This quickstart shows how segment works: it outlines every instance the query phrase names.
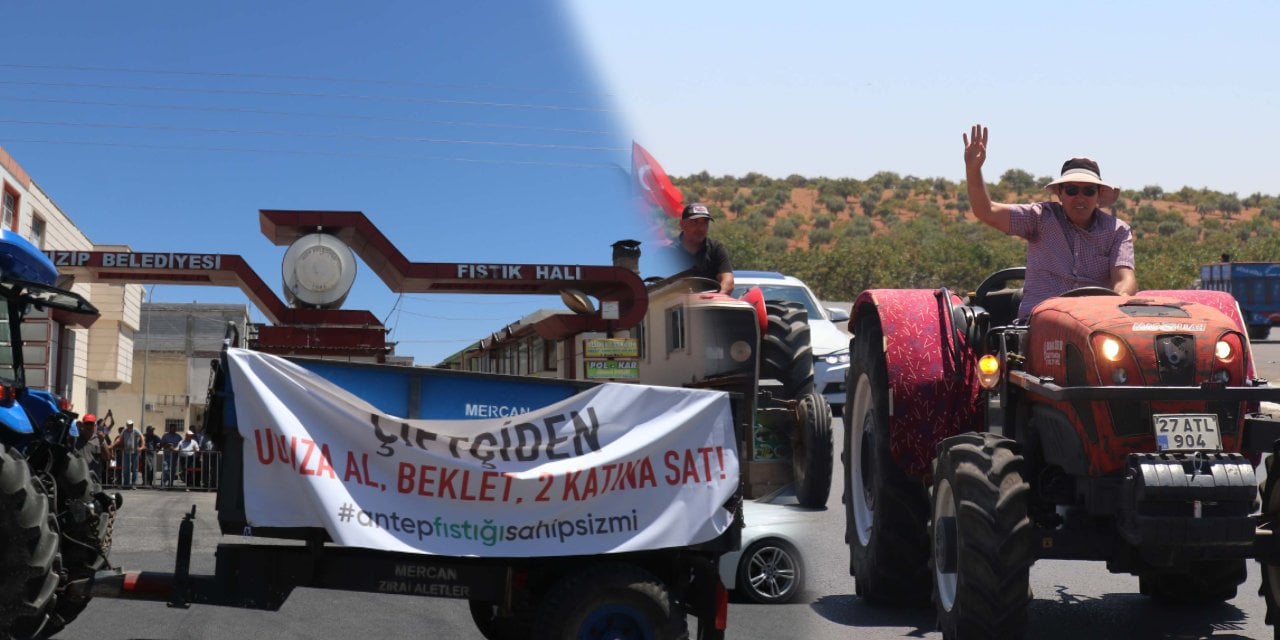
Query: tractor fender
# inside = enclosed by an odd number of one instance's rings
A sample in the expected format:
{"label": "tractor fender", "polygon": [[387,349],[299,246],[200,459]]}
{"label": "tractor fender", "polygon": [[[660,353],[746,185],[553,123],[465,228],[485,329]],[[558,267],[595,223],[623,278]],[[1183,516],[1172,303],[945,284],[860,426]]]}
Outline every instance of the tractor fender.
{"label": "tractor fender", "polygon": [[[884,341],[883,347],[888,379],[890,451],[894,460],[908,476],[929,479],[937,443],[959,433],[982,430],[975,352],[966,342],[963,331],[958,332],[958,365],[952,355],[953,331],[939,290],[917,289],[878,289],[861,292],[854,304],[849,327],[853,332],[863,317],[873,314],[878,315]],[[963,303],[952,293],[952,305],[959,308]]]}
{"label": "tractor fender", "polygon": [[[1144,290],[1138,292],[1134,297],[1165,297],[1205,305],[1216,309],[1231,319],[1242,334],[1248,335],[1247,327],[1244,318],[1237,301],[1229,292],[1210,290]],[[1256,377],[1251,343],[1249,349],[1248,367],[1245,373],[1251,378]]]}

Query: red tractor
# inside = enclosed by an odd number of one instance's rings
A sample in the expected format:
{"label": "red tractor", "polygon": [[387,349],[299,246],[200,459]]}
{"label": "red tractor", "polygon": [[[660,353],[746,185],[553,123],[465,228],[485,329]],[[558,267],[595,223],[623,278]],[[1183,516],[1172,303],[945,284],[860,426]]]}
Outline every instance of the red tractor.
{"label": "red tractor", "polygon": [[[844,452],[847,537],[858,596],[880,604],[934,604],[945,638],[1018,638],[1026,631],[1030,566],[1040,558],[1106,561],[1109,571],[1139,575],[1141,593],[1168,602],[1207,603],[1231,599],[1246,576],[1246,558],[1264,561],[1264,592],[1276,590],[1271,565],[1280,565],[1268,525],[1280,508],[1273,482],[1264,488],[1265,508],[1260,516],[1254,465],[1246,453],[1271,451],[1280,423],[1258,413],[1259,402],[1280,400],[1280,390],[1256,378],[1244,323],[1230,294],[1210,291],[1145,291],[1128,298],[1097,287],[1081,288],[1038,305],[1025,325],[1014,321],[1025,270],[1016,267],[993,274],[964,302],[949,290],[866,290],[854,303]],[[1277,599],[1268,592],[1269,612]]]}

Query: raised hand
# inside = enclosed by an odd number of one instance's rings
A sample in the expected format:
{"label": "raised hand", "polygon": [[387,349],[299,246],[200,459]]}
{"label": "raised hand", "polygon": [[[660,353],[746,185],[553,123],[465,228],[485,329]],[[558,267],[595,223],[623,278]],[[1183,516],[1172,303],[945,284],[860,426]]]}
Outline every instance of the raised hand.
{"label": "raised hand", "polygon": [[988,138],[988,129],[979,124],[975,124],[971,129],[971,133],[963,136],[965,147],[964,155],[966,167],[980,168],[986,160],[986,149]]}

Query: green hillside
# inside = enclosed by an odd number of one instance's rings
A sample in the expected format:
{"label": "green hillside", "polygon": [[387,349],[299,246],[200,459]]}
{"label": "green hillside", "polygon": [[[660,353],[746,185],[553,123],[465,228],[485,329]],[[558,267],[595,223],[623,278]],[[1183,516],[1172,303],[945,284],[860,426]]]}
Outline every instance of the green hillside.
{"label": "green hillside", "polygon": [[[805,280],[823,300],[849,300],[866,288],[930,288],[943,286],[962,291],[971,290],[987,275],[999,269],[1024,264],[1025,242],[994,231],[974,218],[962,184],[942,178],[918,178],[884,171],[864,180],[815,178],[793,175],[781,180],[760,175],[713,177],[706,173],[672,178],[689,202],[705,202],[713,208],[716,220],[711,233],[730,249],[735,268],[781,271]],[[1187,288],[1198,275],[1198,266],[1228,252],[1236,260],[1280,261],[1280,198],[1258,193],[1246,197],[1186,187],[1172,193],[1154,185],[1124,192],[1112,211],[1134,227],[1139,289]],[[1039,186],[1052,181],[1014,168],[988,187],[994,201],[1029,202],[1051,199]]]}

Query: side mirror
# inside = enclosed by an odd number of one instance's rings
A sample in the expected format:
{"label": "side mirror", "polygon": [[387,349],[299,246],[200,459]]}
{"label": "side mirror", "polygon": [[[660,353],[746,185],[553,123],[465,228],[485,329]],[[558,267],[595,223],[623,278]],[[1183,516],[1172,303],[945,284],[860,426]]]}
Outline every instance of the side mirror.
{"label": "side mirror", "polygon": [[850,316],[849,312],[841,308],[826,308],[831,317],[831,322],[836,323],[845,322],[849,320]]}

